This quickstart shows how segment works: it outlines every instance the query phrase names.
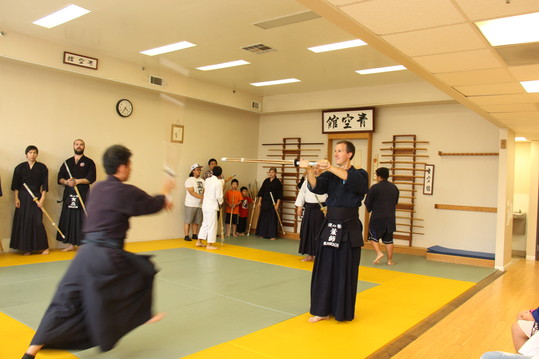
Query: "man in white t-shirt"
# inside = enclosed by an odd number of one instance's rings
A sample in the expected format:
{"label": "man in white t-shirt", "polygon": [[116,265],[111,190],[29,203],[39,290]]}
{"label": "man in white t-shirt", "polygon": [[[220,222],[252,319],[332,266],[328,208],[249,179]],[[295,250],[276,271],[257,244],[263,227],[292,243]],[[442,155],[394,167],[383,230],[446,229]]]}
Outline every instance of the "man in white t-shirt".
{"label": "man in white t-shirt", "polygon": [[[197,162],[191,166],[191,170],[188,177],[185,182],[186,194],[185,200],[184,221],[184,231],[185,235],[184,240],[189,242],[193,239],[198,239],[197,234],[198,234],[199,226],[202,221],[202,204],[204,185],[204,181],[200,176],[202,167]],[[192,239],[189,237],[190,229],[192,230]]]}

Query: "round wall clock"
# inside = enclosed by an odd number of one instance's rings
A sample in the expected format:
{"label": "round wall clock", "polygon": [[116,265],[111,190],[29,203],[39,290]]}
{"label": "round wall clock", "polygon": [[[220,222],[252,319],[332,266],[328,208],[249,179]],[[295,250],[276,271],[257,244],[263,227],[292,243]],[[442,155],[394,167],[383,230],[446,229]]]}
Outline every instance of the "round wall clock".
{"label": "round wall clock", "polygon": [[122,117],[129,117],[133,112],[133,106],[131,102],[127,99],[122,99],[117,102],[116,106],[116,110],[118,114]]}

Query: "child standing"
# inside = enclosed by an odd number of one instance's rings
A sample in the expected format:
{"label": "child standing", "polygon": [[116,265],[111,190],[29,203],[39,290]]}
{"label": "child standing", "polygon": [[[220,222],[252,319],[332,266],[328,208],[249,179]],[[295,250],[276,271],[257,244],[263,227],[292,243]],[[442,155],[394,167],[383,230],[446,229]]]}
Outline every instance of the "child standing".
{"label": "child standing", "polygon": [[247,223],[249,208],[249,203],[252,203],[253,201],[249,196],[248,188],[244,187],[241,187],[242,201],[239,207],[239,218],[237,227],[237,231],[239,235],[245,235],[247,232]]}
{"label": "child standing", "polygon": [[239,206],[243,199],[242,193],[237,190],[239,183],[237,179],[233,179],[231,182],[231,189],[227,191],[225,196],[226,206],[226,216],[225,220],[227,225],[227,236],[231,236],[231,229],[233,237],[237,237],[236,230],[236,226],[238,222]]}

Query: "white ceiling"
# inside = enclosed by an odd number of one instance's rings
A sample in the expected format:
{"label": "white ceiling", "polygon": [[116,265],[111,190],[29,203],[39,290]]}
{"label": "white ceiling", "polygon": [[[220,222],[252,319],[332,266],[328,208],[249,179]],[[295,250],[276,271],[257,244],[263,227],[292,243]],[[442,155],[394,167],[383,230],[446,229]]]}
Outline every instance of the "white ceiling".
{"label": "white ceiling", "polygon": [[[297,0],[318,13],[347,29],[352,34],[362,39],[387,56],[402,64],[422,78],[447,93],[458,101],[496,124],[510,128],[518,135],[525,136],[529,139],[539,140],[539,94],[527,94],[519,81],[539,80],[539,43],[508,46],[495,49],[487,42],[474,23],[478,21],[523,14],[539,11],[539,0],[354,0]],[[516,62],[522,64],[514,67],[507,64]]]}
{"label": "white ceiling", "polygon": [[[181,71],[184,75],[262,96],[419,81],[427,81],[492,122],[511,128],[518,134],[539,140],[539,94],[526,94],[519,82],[527,80],[539,80],[539,56],[523,57],[516,46],[505,50],[530,64],[519,66],[508,66],[498,51],[490,46],[474,25],[475,21],[539,11],[539,0],[477,0],[182,0],[73,0],[75,4],[91,10],[90,14],[52,29],[41,28],[31,22],[69,4],[63,0],[1,0],[0,5],[0,30],[8,35],[13,31],[61,44],[68,50],[72,47],[88,49],[90,57],[93,52],[122,59],[145,66],[163,66]],[[312,10],[323,17],[264,30],[253,24]],[[370,45],[357,48],[318,54],[308,51],[307,47],[348,40],[355,38],[365,40]],[[196,43],[196,47],[150,58],[139,51],[184,40]],[[358,69],[396,65],[403,64],[410,70],[383,74],[363,76],[354,73]],[[196,67],[239,59],[250,61],[250,65],[208,72],[198,71]],[[290,77],[299,78],[301,83],[256,88],[248,83]],[[242,47],[259,43],[272,47],[275,51],[259,55],[244,51]]]}

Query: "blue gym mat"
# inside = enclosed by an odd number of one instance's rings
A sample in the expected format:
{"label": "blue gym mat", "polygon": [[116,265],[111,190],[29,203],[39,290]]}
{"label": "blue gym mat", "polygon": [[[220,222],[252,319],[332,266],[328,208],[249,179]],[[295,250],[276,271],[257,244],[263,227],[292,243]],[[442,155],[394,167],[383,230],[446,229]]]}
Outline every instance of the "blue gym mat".
{"label": "blue gym mat", "polygon": [[428,253],[432,253],[450,255],[466,257],[482,259],[494,260],[495,258],[494,253],[481,252],[475,251],[471,251],[455,249],[448,248],[436,245],[428,248],[427,247]]}

